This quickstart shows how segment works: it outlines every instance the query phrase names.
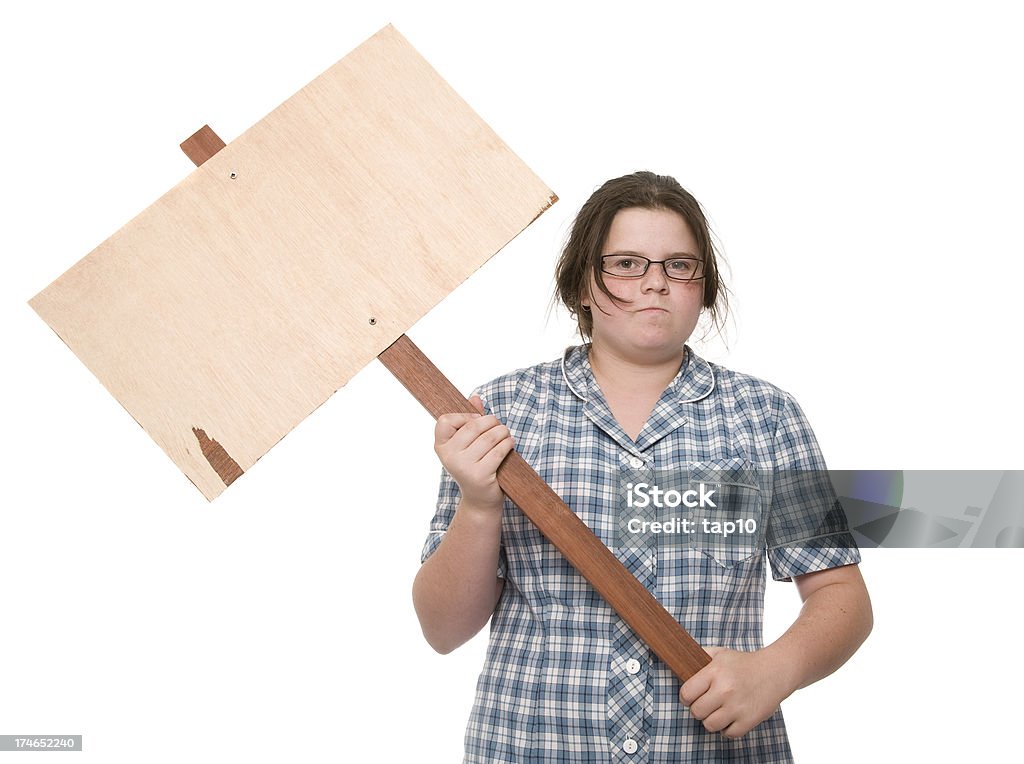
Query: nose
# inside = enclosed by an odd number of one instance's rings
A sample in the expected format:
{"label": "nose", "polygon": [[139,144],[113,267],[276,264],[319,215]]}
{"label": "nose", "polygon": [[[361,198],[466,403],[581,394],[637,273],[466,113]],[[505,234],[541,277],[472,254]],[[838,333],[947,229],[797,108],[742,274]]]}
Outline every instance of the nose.
{"label": "nose", "polygon": [[651,262],[645,274],[643,275],[641,285],[642,291],[649,291],[668,292],[668,280],[666,266],[664,262]]}

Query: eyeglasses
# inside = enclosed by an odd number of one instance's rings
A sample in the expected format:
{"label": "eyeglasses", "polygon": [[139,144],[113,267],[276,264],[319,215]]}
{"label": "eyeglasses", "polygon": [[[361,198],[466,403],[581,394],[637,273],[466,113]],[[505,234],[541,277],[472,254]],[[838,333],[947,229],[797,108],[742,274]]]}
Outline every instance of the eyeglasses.
{"label": "eyeglasses", "polygon": [[667,278],[678,281],[688,282],[704,278],[704,265],[702,259],[691,257],[684,257],[672,258],[662,261],[654,261],[642,256],[630,254],[610,254],[601,257],[601,270],[606,274],[622,278],[640,278],[646,274],[651,264],[661,264]]}

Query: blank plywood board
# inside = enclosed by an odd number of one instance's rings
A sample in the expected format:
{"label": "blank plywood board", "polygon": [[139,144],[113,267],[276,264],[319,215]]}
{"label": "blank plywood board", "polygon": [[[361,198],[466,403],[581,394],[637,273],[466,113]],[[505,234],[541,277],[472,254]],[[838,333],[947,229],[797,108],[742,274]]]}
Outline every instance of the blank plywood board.
{"label": "blank plywood board", "polygon": [[392,27],[386,27],[237,138],[31,300],[31,305],[210,500],[540,214],[556,197]]}

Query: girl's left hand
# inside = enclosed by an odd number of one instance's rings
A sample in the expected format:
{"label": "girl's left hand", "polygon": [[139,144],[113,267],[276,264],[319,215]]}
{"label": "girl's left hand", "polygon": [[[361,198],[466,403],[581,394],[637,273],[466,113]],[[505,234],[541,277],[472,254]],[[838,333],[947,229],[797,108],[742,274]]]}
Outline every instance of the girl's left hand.
{"label": "girl's left hand", "polygon": [[711,655],[712,661],[683,684],[679,693],[680,701],[689,708],[694,717],[702,721],[708,732],[720,732],[728,738],[739,738],[773,714],[793,689],[787,687],[781,669],[764,650],[753,652],[742,652],[720,647],[709,647],[705,650]]}

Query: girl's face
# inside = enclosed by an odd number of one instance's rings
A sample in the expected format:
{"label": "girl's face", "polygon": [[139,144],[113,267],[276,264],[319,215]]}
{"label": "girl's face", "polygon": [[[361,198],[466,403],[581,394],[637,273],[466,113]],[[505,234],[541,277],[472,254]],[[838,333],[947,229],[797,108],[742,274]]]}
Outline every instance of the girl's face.
{"label": "girl's face", "polygon": [[[615,295],[632,301],[624,304],[615,303],[600,291],[592,273],[588,292],[581,304],[590,306],[593,323],[591,338],[595,350],[612,353],[622,359],[640,363],[664,362],[680,356],[683,345],[693,332],[701,312],[704,286],[701,280],[687,282],[668,279],[661,265],[652,263],[643,277],[628,279],[602,273],[607,288]],[[619,211],[612,221],[602,254],[634,254],[655,261],[684,256],[699,257],[698,245],[684,218],[676,212],[663,209],[628,208]]]}

